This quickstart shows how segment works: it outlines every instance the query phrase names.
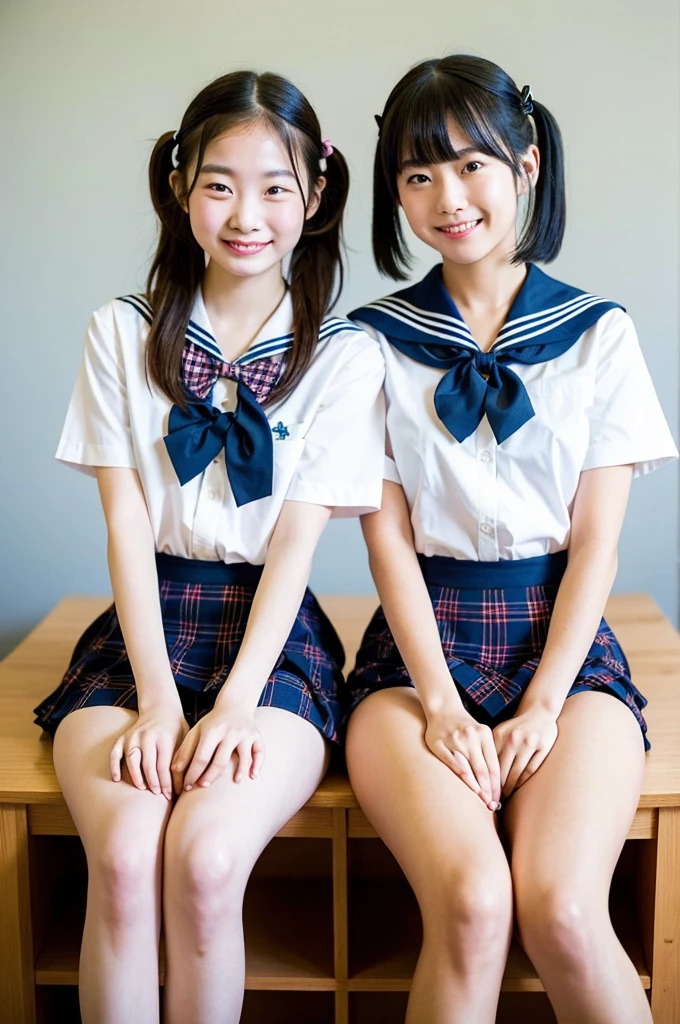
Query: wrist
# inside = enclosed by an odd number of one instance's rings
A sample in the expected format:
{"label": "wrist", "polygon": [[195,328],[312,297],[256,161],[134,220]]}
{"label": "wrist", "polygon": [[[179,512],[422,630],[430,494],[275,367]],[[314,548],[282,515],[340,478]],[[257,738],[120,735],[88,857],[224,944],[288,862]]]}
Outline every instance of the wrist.
{"label": "wrist", "polygon": [[146,714],[163,709],[176,712],[182,715],[184,714],[179,695],[174,696],[170,695],[146,695],[142,697],[138,689],[138,714]]}
{"label": "wrist", "polygon": [[563,701],[559,701],[554,698],[543,695],[532,696],[528,690],[518,705],[517,714],[536,712],[543,713],[556,722],[563,708]]}
{"label": "wrist", "polygon": [[460,696],[456,687],[452,680],[449,680],[448,685],[441,686],[430,692],[420,696],[421,702],[426,718],[440,714],[445,711],[454,712],[464,712],[464,707]]}

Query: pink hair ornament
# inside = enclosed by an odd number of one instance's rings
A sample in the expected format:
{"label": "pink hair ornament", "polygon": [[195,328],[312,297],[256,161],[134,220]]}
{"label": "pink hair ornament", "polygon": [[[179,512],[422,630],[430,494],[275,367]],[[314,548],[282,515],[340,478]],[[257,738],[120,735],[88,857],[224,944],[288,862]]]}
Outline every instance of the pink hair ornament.
{"label": "pink hair ornament", "polygon": [[327,139],[322,141],[322,154],[324,158],[330,157],[333,154],[334,150],[331,140]]}

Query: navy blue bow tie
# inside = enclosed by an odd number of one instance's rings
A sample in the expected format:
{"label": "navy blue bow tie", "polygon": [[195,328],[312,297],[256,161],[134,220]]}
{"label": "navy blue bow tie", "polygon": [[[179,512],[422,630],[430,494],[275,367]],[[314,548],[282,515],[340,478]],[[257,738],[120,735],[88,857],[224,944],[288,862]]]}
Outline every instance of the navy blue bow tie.
{"label": "navy blue bow tie", "polygon": [[350,313],[351,319],[374,326],[394,347],[416,361],[446,371],[435,391],[434,402],[437,415],[458,442],[473,434],[485,414],[497,441],[501,444],[536,414],[521,378],[507,364],[535,364],[555,358],[573,346],[587,329],[609,310],[623,306],[556,281],[532,265],[493,347],[487,353],[480,350],[444,286],[439,264],[419,283]]}
{"label": "navy blue bow tie", "polygon": [[273,468],[273,440],[269,421],[250,389],[239,380],[237,390],[238,403],[235,412],[223,411],[213,405],[210,399],[190,402],[185,410],[176,405],[171,408],[168,422],[169,432],[163,439],[181,485],[199,475],[224,447],[226,465],[232,491],[237,507],[272,494]]}

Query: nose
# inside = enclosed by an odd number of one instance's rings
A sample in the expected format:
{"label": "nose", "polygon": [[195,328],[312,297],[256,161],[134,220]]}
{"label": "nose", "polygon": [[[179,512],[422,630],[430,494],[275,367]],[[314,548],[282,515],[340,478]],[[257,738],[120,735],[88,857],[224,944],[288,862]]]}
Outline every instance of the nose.
{"label": "nose", "polygon": [[465,209],[468,205],[465,184],[454,170],[447,168],[447,172],[442,174],[436,199],[437,203],[437,213],[441,215],[451,215]]}
{"label": "nose", "polygon": [[228,228],[244,235],[259,231],[261,227],[261,215],[257,197],[246,194],[235,195],[229,206]]}

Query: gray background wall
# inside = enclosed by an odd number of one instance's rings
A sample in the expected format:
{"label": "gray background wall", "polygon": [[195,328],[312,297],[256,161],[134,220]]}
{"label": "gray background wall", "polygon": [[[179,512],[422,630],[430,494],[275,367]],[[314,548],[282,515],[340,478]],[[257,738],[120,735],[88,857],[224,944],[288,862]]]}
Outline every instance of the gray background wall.
{"label": "gray background wall", "polygon": [[[52,457],[75,376],[88,314],[109,298],[141,286],[155,235],[144,175],[153,139],[176,126],[192,94],[217,75],[242,66],[276,70],[293,78],[316,106],[324,131],[348,156],[354,180],[346,232],[352,269],[340,311],[389,290],[372,265],[369,241],[371,159],[376,130],[373,119],[396,80],[415,61],[455,50],[479,53],[501,64],[554,112],[563,129],[568,155],[569,225],[564,250],[553,272],[572,283],[622,301],[635,318],[649,365],[674,433],[678,422],[678,12],[675,0],[593,0],[453,3],[448,0],[364,0],[237,3],[212,0],[118,0],[115,4],[77,0],[5,0],[0,6],[0,65],[2,252],[3,359],[0,380],[2,527],[0,534],[0,653],[7,651],[63,594],[108,592],[104,527],[94,483],[54,463]],[[650,591],[675,620],[677,603],[678,471],[673,466],[636,483],[623,536],[617,590]],[[312,584],[321,592],[367,592],[372,588],[357,524],[332,523],[317,553]],[[426,255],[418,274],[434,262]]]}

